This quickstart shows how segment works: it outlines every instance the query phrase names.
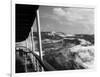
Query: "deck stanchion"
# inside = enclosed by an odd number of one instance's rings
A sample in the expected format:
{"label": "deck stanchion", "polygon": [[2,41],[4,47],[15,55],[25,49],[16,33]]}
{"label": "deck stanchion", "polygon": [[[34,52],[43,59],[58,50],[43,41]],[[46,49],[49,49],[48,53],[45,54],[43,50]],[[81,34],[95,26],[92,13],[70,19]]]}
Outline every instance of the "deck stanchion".
{"label": "deck stanchion", "polygon": [[[34,37],[33,30],[33,26],[32,26],[30,35],[31,37],[31,42],[32,52],[35,53],[35,46]],[[34,56],[33,57],[32,61],[34,66],[34,70],[38,70],[36,68],[36,60]],[[33,24],[36,22],[35,20]]]}

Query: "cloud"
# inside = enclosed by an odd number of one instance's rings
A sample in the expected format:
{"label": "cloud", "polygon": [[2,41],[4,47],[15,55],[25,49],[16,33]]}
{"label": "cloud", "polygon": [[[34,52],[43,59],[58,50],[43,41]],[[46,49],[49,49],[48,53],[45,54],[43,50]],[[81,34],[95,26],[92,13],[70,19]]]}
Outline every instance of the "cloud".
{"label": "cloud", "polygon": [[[53,10],[54,14],[58,16],[59,17],[63,16],[61,17],[65,18],[70,21],[83,20],[83,19],[90,20],[94,19],[90,17],[93,17],[93,9],[77,8],[54,8]],[[84,20],[84,21],[85,21],[86,20]]]}
{"label": "cloud", "polygon": [[66,14],[66,12],[61,8],[54,8],[53,10],[56,15],[61,16],[65,16]]}
{"label": "cloud", "polygon": [[53,11],[53,13],[56,15],[52,17],[54,18],[61,24],[65,25],[72,24],[69,26],[85,26],[83,27],[87,28],[88,31],[90,27],[90,31],[92,26],[93,28],[94,22],[94,14],[93,9],[79,8],[54,8]]}

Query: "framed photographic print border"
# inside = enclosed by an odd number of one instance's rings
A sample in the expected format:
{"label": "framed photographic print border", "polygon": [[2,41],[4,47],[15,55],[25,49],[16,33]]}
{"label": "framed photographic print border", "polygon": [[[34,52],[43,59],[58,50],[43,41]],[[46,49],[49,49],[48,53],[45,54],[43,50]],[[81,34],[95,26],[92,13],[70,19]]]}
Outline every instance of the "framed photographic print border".
{"label": "framed photographic print border", "polygon": [[[12,11],[12,50],[11,55],[12,53],[11,61],[12,59],[11,66],[11,71],[12,77],[14,76],[17,77],[15,76],[21,77],[34,76],[38,74],[36,73],[31,73],[33,72],[29,73],[24,73],[16,74],[15,71],[15,4],[26,4],[31,5],[29,4],[34,5],[38,5],[49,6],[62,7],[81,7],[86,8],[84,7],[89,8],[94,8],[95,10],[95,7],[93,6],[83,5],[85,4],[81,5],[83,4],[75,4],[77,5],[73,4],[75,5],[71,4],[68,4],[64,3],[66,4],[60,3],[62,4],[58,3],[59,4],[53,3],[48,3],[50,2],[47,3],[38,1],[38,0],[37,1],[35,0],[31,1],[33,0],[26,1],[28,0],[20,0],[22,1],[18,0],[12,0],[12,7],[11,5]],[[86,71],[86,72],[90,70],[79,70],[81,71]],[[56,71],[54,72],[50,72],[53,73],[58,73]],[[44,72],[41,73],[42,75],[46,73]],[[68,73],[72,72],[72,70],[70,71],[68,71]],[[80,71],[78,70],[77,70],[78,73]],[[65,71],[60,71],[63,72],[67,72]]]}

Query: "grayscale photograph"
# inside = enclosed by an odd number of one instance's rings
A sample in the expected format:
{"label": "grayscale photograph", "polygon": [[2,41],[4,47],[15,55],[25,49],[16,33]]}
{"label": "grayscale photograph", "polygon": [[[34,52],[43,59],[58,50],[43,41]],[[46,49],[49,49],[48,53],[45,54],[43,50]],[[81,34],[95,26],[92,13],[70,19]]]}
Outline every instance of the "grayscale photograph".
{"label": "grayscale photograph", "polygon": [[94,67],[95,49],[94,50],[95,41],[94,26],[95,28],[94,19],[94,8],[83,7],[79,7],[63,6],[54,6],[27,4],[15,4],[15,73],[21,73],[38,72],[57,71],[65,71],[76,70],[93,69]]}

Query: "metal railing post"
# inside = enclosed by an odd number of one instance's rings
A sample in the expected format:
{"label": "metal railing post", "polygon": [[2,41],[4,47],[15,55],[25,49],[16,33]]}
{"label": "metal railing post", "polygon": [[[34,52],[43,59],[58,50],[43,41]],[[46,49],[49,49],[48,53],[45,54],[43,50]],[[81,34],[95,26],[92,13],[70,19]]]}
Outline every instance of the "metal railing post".
{"label": "metal railing post", "polygon": [[[31,29],[31,39],[32,45],[31,43],[32,47],[32,52],[36,53],[35,52],[35,45],[33,32],[33,26]],[[35,58],[34,55],[32,61],[34,65],[34,70],[36,70],[36,65]]]}

